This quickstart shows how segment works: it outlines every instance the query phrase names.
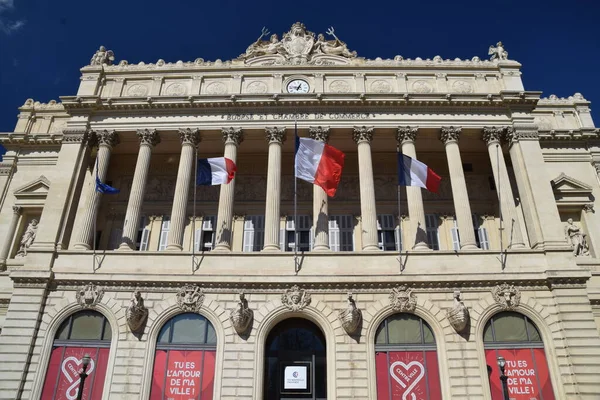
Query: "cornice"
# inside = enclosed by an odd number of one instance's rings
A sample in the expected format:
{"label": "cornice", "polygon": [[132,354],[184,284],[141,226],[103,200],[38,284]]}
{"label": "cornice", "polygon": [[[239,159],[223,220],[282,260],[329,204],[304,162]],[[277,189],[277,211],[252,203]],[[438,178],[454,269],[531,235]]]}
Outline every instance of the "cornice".
{"label": "cornice", "polygon": [[49,146],[60,145],[63,137],[62,133],[42,133],[30,134],[18,132],[10,132],[6,133],[0,134],[0,143],[4,145],[36,146]]}

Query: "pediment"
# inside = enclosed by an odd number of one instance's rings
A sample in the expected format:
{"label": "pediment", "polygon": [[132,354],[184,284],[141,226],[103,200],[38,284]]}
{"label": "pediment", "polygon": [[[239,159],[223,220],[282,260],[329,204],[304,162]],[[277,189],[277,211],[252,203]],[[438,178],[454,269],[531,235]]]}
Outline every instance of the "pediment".
{"label": "pediment", "polygon": [[551,181],[551,183],[557,205],[562,206],[582,206],[591,202],[593,202],[592,187],[587,184],[569,176],[562,172],[560,175]]}
{"label": "pediment", "polygon": [[17,199],[45,199],[48,193],[50,185],[50,181],[43,175],[38,178],[18,188],[14,192],[14,194]]}

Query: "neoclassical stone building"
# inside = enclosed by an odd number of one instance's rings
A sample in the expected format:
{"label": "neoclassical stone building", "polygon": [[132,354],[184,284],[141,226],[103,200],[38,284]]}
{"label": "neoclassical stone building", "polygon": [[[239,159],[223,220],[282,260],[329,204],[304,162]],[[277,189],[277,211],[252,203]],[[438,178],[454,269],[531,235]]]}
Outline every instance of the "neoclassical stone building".
{"label": "neoclassical stone building", "polygon": [[[366,59],[349,50],[332,29],[317,36],[298,23],[280,38],[265,31],[237,60],[130,64],[101,47],[82,72],[78,93],[46,103],[27,100],[21,108],[14,132],[0,133],[0,141],[7,149],[0,171],[0,399],[75,399],[80,388],[79,373],[85,353],[91,357],[83,399],[466,399],[503,399],[497,357],[504,356],[511,399],[598,399],[600,362],[600,133],[592,121],[588,101],[579,93],[564,99],[523,88],[519,63],[510,59],[501,42],[490,48],[491,59]],[[299,135],[327,142],[347,155],[337,196],[329,199],[320,187],[297,182],[297,220],[294,216],[294,125]],[[396,149],[427,164],[443,178],[437,195],[415,187],[397,189]],[[195,159],[224,156],[237,162],[237,176],[228,186],[194,186]],[[121,191],[117,195],[95,192],[96,179]]]}

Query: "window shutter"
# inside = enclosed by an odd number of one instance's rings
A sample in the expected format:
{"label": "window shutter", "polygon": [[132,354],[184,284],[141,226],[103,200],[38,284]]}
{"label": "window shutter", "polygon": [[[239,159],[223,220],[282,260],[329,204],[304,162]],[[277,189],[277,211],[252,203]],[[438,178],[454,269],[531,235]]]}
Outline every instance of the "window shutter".
{"label": "window shutter", "polygon": [[140,239],[139,250],[142,251],[147,251],[148,249],[148,243],[149,239],[150,231],[147,226],[148,222],[148,219],[144,216],[142,216],[140,222],[141,237]]}
{"label": "window shutter", "polygon": [[[288,251],[287,244],[287,229],[283,228],[280,228],[280,235],[279,240],[280,250],[283,251]],[[287,226],[287,222],[286,220],[286,224]]]}
{"label": "window shutter", "polygon": [[397,225],[394,230],[395,234],[396,248],[398,251],[402,250],[402,239],[401,230],[399,225]]}
{"label": "window shutter", "polygon": [[254,233],[255,235],[254,226],[254,222],[251,216],[247,216],[244,222],[243,245],[243,252],[254,252]]}
{"label": "window shutter", "polygon": [[329,227],[329,245],[331,251],[340,251],[340,231],[339,227],[338,220],[335,216],[330,216],[328,221]]}
{"label": "window shutter", "polygon": [[451,229],[452,240],[453,250],[457,251],[460,250],[460,243],[459,232],[456,219],[455,218],[453,222],[453,226]]}
{"label": "window shutter", "polygon": [[202,238],[207,231],[212,233],[207,237],[208,241],[204,241],[204,237],[201,243],[202,248],[206,248],[210,251],[214,248],[215,238],[215,234],[214,229],[216,218],[215,216],[208,216],[203,219],[202,226],[203,233]]}
{"label": "window shutter", "polygon": [[168,242],[168,235],[170,227],[170,217],[168,216],[163,216],[163,218],[161,226],[161,232],[159,240],[159,246],[158,250],[161,251],[165,250],[167,246]]}
{"label": "window shutter", "polygon": [[196,228],[194,234],[194,250],[197,252],[201,250],[202,235],[202,231],[201,226],[200,228]]}
{"label": "window shutter", "polygon": [[314,245],[314,229],[311,228],[309,231],[309,249],[312,250]]}

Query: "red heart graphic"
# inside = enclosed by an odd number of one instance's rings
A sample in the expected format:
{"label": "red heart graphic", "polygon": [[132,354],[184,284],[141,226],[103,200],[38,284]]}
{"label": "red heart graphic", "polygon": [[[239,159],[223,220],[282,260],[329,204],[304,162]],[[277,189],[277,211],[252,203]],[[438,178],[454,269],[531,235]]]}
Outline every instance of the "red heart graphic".
{"label": "red heart graphic", "polygon": [[[61,366],[62,373],[71,384],[66,390],[65,395],[69,400],[75,400],[77,396],[77,392],[76,388],[78,388],[80,382],[79,371],[81,370],[82,360],[78,359],[73,356],[65,358]],[[95,365],[94,361],[92,358],[86,372],[88,376],[93,372]]]}
{"label": "red heart graphic", "polygon": [[412,361],[407,364],[401,361],[397,361],[392,363],[389,370],[391,376],[402,388],[406,389],[402,397],[403,400],[407,400],[410,393],[411,396],[411,400],[416,400],[416,395],[412,391],[424,376],[425,370],[424,365],[417,361]]}

